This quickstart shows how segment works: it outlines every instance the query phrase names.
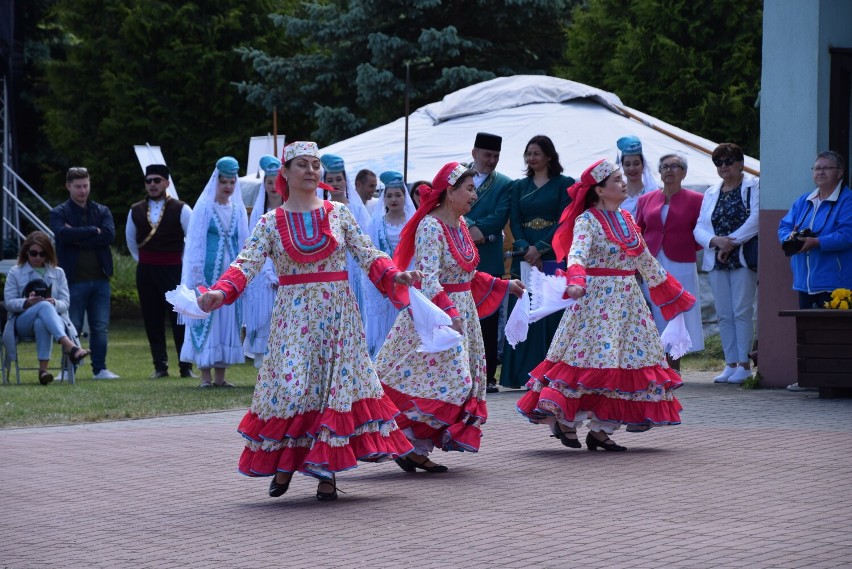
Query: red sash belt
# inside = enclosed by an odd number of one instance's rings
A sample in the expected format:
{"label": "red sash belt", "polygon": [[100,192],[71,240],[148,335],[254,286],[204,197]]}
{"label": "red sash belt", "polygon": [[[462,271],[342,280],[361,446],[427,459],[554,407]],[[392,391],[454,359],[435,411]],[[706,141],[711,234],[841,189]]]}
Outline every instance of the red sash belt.
{"label": "red sash belt", "polygon": [[[447,293],[453,293],[460,292],[471,291],[472,287],[472,280],[467,282],[459,283],[440,283],[442,288]],[[415,288],[421,289],[421,282],[414,283]]]}
{"label": "red sash belt", "polygon": [[279,285],[290,285],[323,282],[342,281],[348,279],[348,271],[337,271],[335,272],[322,272],[288,275],[278,275]]}
{"label": "red sash belt", "polygon": [[461,283],[440,283],[445,292],[450,293],[463,292],[467,291],[471,291],[471,281]]}
{"label": "red sash belt", "polygon": [[636,271],[634,270],[621,270],[617,269],[597,268],[587,268],[585,273],[589,276],[630,276],[635,275]]}

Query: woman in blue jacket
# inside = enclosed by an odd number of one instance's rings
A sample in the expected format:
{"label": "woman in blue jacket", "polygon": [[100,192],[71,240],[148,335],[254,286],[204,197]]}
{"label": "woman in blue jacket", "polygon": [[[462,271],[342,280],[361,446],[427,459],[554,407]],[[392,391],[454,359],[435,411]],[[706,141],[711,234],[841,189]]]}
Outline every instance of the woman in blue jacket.
{"label": "woman in blue jacket", "polygon": [[799,307],[803,309],[823,307],[825,301],[830,300],[831,292],[838,288],[852,288],[852,194],[848,186],[842,185],[846,162],[837,152],[827,151],[817,155],[812,171],[816,188],[798,198],[779,224],[778,236],[791,260],[791,267],[793,275],[793,289],[799,292]]}

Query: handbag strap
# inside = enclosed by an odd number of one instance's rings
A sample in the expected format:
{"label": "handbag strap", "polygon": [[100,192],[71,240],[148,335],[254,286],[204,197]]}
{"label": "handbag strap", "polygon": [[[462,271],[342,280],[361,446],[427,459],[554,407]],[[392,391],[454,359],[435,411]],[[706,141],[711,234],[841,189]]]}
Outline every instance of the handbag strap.
{"label": "handbag strap", "polygon": [[745,202],[746,210],[746,216],[749,217],[750,215],[750,202],[751,186],[750,184],[747,188],[746,203]]}

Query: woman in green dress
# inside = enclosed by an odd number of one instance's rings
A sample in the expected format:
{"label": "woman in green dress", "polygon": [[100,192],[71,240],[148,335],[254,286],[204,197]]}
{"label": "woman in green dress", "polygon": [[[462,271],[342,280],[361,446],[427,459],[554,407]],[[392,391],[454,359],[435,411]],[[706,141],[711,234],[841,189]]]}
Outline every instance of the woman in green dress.
{"label": "woman in green dress", "polygon": [[[526,144],[524,159],[527,166],[527,175],[513,182],[511,190],[510,228],[514,239],[513,247],[512,278],[522,278],[521,263],[525,262],[547,274],[554,274],[557,265],[551,243],[560,215],[570,202],[567,189],[575,183],[572,178],[562,175],[563,169],[551,138],[543,135],[536,135]],[[530,325],[527,340],[513,348],[504,340],[500,384],[505,387],[516,388],[523,387],[529,379],[529,372],[544,359],[562,316],[562,310]],[[509,314],[517,301],[513,296],[509,301]]]}

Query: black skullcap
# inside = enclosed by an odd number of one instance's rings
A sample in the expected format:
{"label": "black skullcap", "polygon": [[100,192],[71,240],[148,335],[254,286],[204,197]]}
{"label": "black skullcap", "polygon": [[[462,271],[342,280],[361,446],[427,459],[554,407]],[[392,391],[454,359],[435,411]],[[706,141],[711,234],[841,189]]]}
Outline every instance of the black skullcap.
{"label": "black skullcap", "polygon": [[502,137],[492,134],[480,132],[476,136],[474,147],[486,150],[497,151],[497,152],[501,151]]}
{"label": "black skullcap", "polygon": [[170,173],[169,169],[166,165],[162,164],[151,164],[146,167],[145,175],[148,176],[153,175],[157,175],[162,177],[168,180]]}

